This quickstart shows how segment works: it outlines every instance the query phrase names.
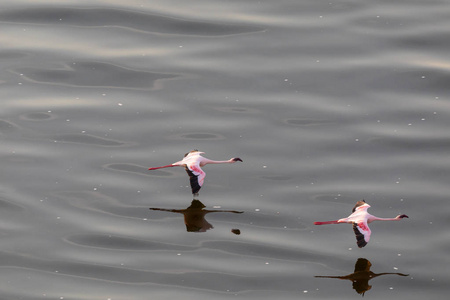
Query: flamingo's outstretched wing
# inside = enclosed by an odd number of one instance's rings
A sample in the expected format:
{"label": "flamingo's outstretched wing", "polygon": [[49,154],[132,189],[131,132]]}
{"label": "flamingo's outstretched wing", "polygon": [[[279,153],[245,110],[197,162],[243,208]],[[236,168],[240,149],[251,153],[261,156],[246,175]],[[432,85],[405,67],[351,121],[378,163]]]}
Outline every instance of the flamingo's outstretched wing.
{"label": "flamingo's outstretched wing", "polygon": [[353,228],[356,238],[358,247],[361,248],[365,246],[366,246],[370,239],[371,231],[367,224],[367,222],[363,221],[359,221],[361,222],[354,222],[353,224]]}
{"label": "flamingo's outstretched wing", "polygon": [[197,194],[201,188],[203,184],[206,174],[199,166],[195,164],[190,164],[192,165],[185,165],[185,169],[190,178],[190,183],[192,191],[192,194]]}

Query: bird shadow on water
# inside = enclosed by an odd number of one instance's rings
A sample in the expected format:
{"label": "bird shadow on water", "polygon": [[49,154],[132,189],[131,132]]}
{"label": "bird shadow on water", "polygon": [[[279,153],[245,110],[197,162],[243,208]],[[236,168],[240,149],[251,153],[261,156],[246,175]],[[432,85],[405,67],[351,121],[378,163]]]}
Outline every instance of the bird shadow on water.
{"label": "bird shadow on water", "polygon": [[353,273],[347,275],[337,276],[313,276],[316,278],[331,278],[345,280],[350,280],[352,283],[352,288],[359,294],[363,296],[366,292],[372,288],[372,285],[369,284],[369,281],[374,278],[379,276],[388,275],[409,276],[409,274],[397,273],[386,272],[380,273],[375,273],[370,270],[372,265],[370,261],[364,258],[358,258],[355,264],[354,271]]}
{"label": "bird shadow on water", "polygon": [[[187,232],[205,232],[209,230],[214,228],[213,225],[206,220],[205,216],[210,213],[215,213],[219,212],[224,213],[231,213],[240,214],[244,211],[227,210],[209,209],[205,209],[206,207],[201,201],[197,199],[193,199],[188,207],[184,209],[177,209],[155,208],[150,208],[150,210],[159,211],[169,212],[173,213],[182,214],[184,218],[184,224],[185,222]],[[241,234],[239,229],[232,229],[231,232],[237,235]]]}

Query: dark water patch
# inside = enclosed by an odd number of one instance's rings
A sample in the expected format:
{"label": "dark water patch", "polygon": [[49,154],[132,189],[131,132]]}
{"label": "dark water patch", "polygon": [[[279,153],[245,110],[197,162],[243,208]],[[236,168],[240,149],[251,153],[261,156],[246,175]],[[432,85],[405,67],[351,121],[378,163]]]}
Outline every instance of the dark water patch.
{"label": "dark water patch", "polygon": [[213,22],[199,21],[156,15],[149,14],[128,10],[123,10],[103,8],[87,9],[55,7],[48,7],[46,8],[39,8],[15,10],[5,10],[0,13],[0,22],[9,22],[23,24],[33,24],[86,27],[103,27],[108,26],[125,28],[144,32],[183,35],[208,36],[223,36],[262,31],[264,29],[254,26],[239,24],[225,24]]}
{"label": "dark water patch", "polygon": [[[121,217],[138,219],[141,220],[147,220],[149,217],[149,207],[135,207],[117,206],[119,205],[113,206],[109,204],[105,204],[101,205],[95,205],[95,207],[89,209],[99,212]],[[158,218],[152,216],[152,221]]]}
{"label": "dark water patch", "polygon": [[[275,212],[275,211],[266,213],[259,211],[255,212],[246,212],[242,215],[240,215],[237,221],[241,222],[241,220],[252,226],[260,228],[280,230],[282,231],[287,230],[294,230],[294,231],[307,229],[308,228],[297,216],[297,215],[293,218],[282,213]],[[217,220],[228,221],[229,219],[229,215],[225,215],[215,214],[213,219]],[[274,203],[279,199],[271,199]],[[245,233],[245,229],[241,228],[240,229]]]}
{"label": "dark water patch", "polygon": [[230,106],[232,107],[214,107],[215,110],[228,113],[245,114],[251,114],[260,113],[260,110],[252,108],[244,107],[236,107]]}
{"label": "dark water patch", "polygon": [[12,71],[23,75],[22,77],[34,82],[61,85],[83,87],[106,87],[115,88],[138,89],[150,89],[155,88],[157,80],[171,79],[179,76],[172,74],[154,73],[146,71],[130,69],[111,64],[98,62],[76,62],[69,64],[63,63],[60,68],[45,69],[39,68],[18,68]]}
{"label": "dark water patch", "polygon": [[221,135],[208,133],[191,133],[187,134],[178,134],[169,136],[168,139],[181,140],[220,140],[225,139],[225,137]]}
{"label": "dark water patch", "polygon": [[372,88],[383,90],[404,91],[410,93],[414,92],[421,93],[427,93],[431,91],[435,93],[447,92],[448,88],[448,83],[450,79],[450,75],[447,70],[434,69],[425,67],[420,68],[415,68],[412,70],[402,70],[398,72],[386,73],[385,76],[376,78],[373,82]]}
{"label": "dark water patch", "polygon": [[178,245],[174,244],[166,244],[158,242],[143,240],[129,238],[116,236],[106,235],[88,234],[86,235],[77,235],[69,237],[66,240],[72,243],[79,245],[91,247],[118,250],[148,251],[155,250],[187,251],[196,249],[192,247]]}
{"label": "dark water patch", "polygon": [[339,195],[333,194],[335,195],[325,194],[321,194],[313,196],[313,200],[316,201],[332,202],[337,203],[354,203],[359,200],[353,199],[348,199],[348,197],[342,197]]}
{"label": "dark water patch", "polygon": [[183,135],[184,138],[193,139],[216,139],[217,136],[212,134],[196,133],[192,134]]}
{"label": "dark water patch", "polygon": [[279,181],[284,181],[289,180],[293,178],[292,176],[284,175],[263,175],[265,176],[260,176],[260,178],[268,180]]}
{"label": "dark water patch", "polygon": [[110,164],[103,166],[107,169],[118,171],[127,172],[136,174],[141,175],[151,176],[153,173],[153,175],[164,176],[169,176],[173,175],[169,172],[162,170],[155,170],[149,171],[147,167],[143,167],[138,165],[126,163],[113,163],[115,164]]}
{"label": "dark water patch", "polygon": [[47,112],[33,112],[29,113],[21,115],[21,118],[25,120],[33,121],[37,121],[50,120],[55,118],[55,115],[51,113]]}
{"label": "dark water patch", "polygon": [[63,201],[70,206],[82,210],[83,214],[90,212],[95,212],[96,216],[105,215],[105,214],[110,215],[133,219],[144,220],[148,219],[149,215],[149,207],[130,206],[122,204],[119,199],[129,199],[130,195],[125,192],[119,196],[119,192],[115,193],[115,197],[111,197],[98,191],[60,191],[51,193],[52,196]]}
{"label": "dark water patch", "polygon": [[[70,206],[75,207],[84,211],[92,211],[104,213],[111,214],[110,212],[104,209],[105,208],[109,209],[113,208],[120,207],[116,209],[125,209],[125,208],[119,205],[116,199],[108,196],[98,191],[59,191],[57,192],[53,192],[52,196],[65,202]],[[129,208],[122,216],[127,216],[131,215],[132,211],[136,211],[136,208]]]}
{"label": "dark water patch", "polygon": [[103,146],[122,146],[126,145],[126,143],[109,139],[107,139],[91,135],[85,134],[64,134],[66,135],[62,135],[54,137],[53,139],[58,142],[74,143],[83,144]]}
{"label": "dark water patch", "polygon": [[8,212],[18,212],[23,210],[24,209],[23,207],[5,200],[0,197],[0,210],[3,212],[7,211]]}
{"label": "dark water patch", "polygon": [[90,203],[99,201],[100,202],[107,202],[105,203],[112,201],[112,199],[97,191],[92,191],[79,190],[75,191],[60,191],[52,193],[53,196],[58,198],[67,200],[67,202],[71,202],[72,203],[76,202],[80,200],[84,201],[88,198]]}
{"label": "dark water patch", "polygon": [[155,281],[162,284],[167,274],[153,272],[113,266],[105,266],[98,264],[93,264],[52,260],[52,261],[29,256],[4,252],[0,252],[0,262],[2,266],[11,266],[49,272],[54,273],[55,271],[60,274],[65,274],[75,276],[119,282],[138,283],[142,283]]}
{"label": "dark water patch", "polygon": [[284,123],[295,126],[313,126],[329,124],[332,122],[326,121],[313,119],[307,118],[292,118],[284,120]]}
{"label": "dark water patch", "polygon": [[[72,262],[68,261],[40,259],[36,257],[27,255],[22,255],[14,253],[0,252],[0,262],[3,268],[10,267],[25,269],[27,276],[31,273],[26,270],[33,270],[44,271],[54,274],[67,275],[113,282],[140,284],[151,283],[174,288],[185,287],[189,287],[197,291],[202,290],[210,290],[217,291],[222,293],[227,290],[236,292],[257,289],[261,286],[268,287],[272,289],[282,289],[287,288],[283,285],[279,285],[278,281],[285,282],[290,282],[287,277],[289,275],[278,275],[278,280],[274,281],[271,277],[249,276],[241,276],[233,274],[227,274],[224,272],[214,272],[198,271],[197,268],[193,269],[168,270],[164,269],[160,270],[143,270],[149,265],[145,264],[138,269],[129,268],[129,267],[110,266],[94,263]],[[68,297],[58,297],[58,299],[64,299]],[[149,257],[150,262],[153,257]],[[35,297],[28,299],[37,299]],[[133,291],[129,292],[133,295]]]}
{"label": "dark water patch", "polygon": [[242,255],[246,255],[254,257],[260,257],[276,259],[297,261],[320,262],[321,257],[319,254],[307,252],[300,249],[283,249],[279,247],[271,245],[266,245],[262,246],[258,244],[254,244],[242,242],[228,241],[207,241],[202,243],[202,246],[206,248],[215,249],[231,253]]}
{"label": "dark water patch", "polygon": [[367,142],[374,145],[380,145],[388,147],[399,148],[404,149],[404,151],[429,151],[446,149],[450,150],[450,138],[446,137],[439,137],[435,138],[431,137],[404,137],[398,136],[400,137],[376,137],[370,138]]}
{"label": "dark water patch", "polygon": [[[409,66],[399,66],[398,68],[392,69],[386,67],[373,66],[362,68],[350,68],[335,70],[329,70],[325,72],[314,70],[308,71],[307,74],[299,74],[300,87],[306,92],[317,93],[318,90],[322,94],[337,97],[354,98],[359,96],[360,90],[354,88],[364,86],[367,91],[371,91],[377,93],[389,91],[408,94],[414,93],[420,95],[432,92],[432,94],[447,92],[450,76],[447,71],[436,68]],[[321,83],[330,82],[325,86]]]}
{"label": "dark water patch", "polygon": [[18,126],[10,122],[3,120],[0,119],[0,134],[5,133],[11,132],[16,130],[17,128],[18,130]]}
{"label": "dark water patch", "polygon": [[398,36],[400,35],[395,36],[395,40],[393,41],[403,48],[409,48],[429,50],[430,49],[445,49],[450,47],[450,35],[447,30],[444,31],[440,30],[431,32],[427,32],[425,35],[423,31],[421,34],[414,33],[403,36]]}
{"label": "dark water patch", "polygon": [[0,59],[9,60],[21,59],[27,56],[28,55],[20,52],[14,51],[0,51]]}

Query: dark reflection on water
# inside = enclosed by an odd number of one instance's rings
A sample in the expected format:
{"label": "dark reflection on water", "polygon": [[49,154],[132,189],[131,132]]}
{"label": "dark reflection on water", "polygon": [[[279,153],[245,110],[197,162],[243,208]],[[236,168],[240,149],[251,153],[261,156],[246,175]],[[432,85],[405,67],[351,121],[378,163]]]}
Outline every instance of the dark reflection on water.
{"label": "dark reflection on water", "polygon": [[292,179],[292,176],[284,175],[267,175],[259,177],[268,180],[283,181]]}
{"label": "dark reflection on water", "polygon": [[158,175],[154,175],[153,172],[148,172],[148,167],[145,167],[134,164],[128,163],[116,163],[112,164],[109,164],[105,166],[105,168],[117,171],[125,172],[142,175],[149,176],[170,176],[173,174],[172,173],[162,170],[157,170],[153,171]]}
{"label": "dark reflection on water", "polygon": [[149,14],[128,10],[121,10],[104,8],[100,9],[85,9],[48,7],[46,8],[40,8],[21,10],[11,10],[0,13],[0,22],[8,22],[52,25],[51,24],[88,27],[109,26],[119,27],[146,32],[189,35],[204,36],[219,36],[261,31],[262,29],[254,26],[244,25],[235,25],[196,21]]}
{"label": "dark reflection on water", "polygon": [[0,59],[8,60],[13,59],[21,59],[27,56],[27,54],[19,52],[20,51],[2,51],[0,54]]}
{"label": "dark reflection on water", "polygon": [[21,116],[24,120],[31,121],[37,121],[50,120],[55,118],[55,115],[51,113],[47,112],[30,112],[32,113],[28,113]]}
{"label": "dark reflection on water", "polygon": [[[215,228],[205,218],[206,214],[210,213],[219,212],[235,213],[239,214],[244,212],[243,211],[225,210],[211,210],[205,209],[206,206],[200,201],[196,199],[193,199],[190,206],[185,209],[176,209],[154,208],[150,208],[150,210],[163,211],[175,213],[183,214],[187,232],[207,232],[205,231]],[[233,234],[240,234],[240,229],[232,229]]]}
{"label": "dark reflection on water", "polygon": [[226,113],[243,114],[261,114],[261,112],[259,109],[255,108],[241,107],[236,107],[231,106],[227,107],[212,107],[212,109],[222,112]]}
{"label": "dark reflection on water", "polygon": [[332,123],[331,121],[318,120],[314,119],[306,118],[293,118],[285,120],[285,123],[289,125],[300,126],[311,126],[324,125],[328,125]]}
{"label": "dark reflection on water", "polygon": [[16,130],[17,128],[17,126],[12,123],[8,122],[9,121],[1,120],[0,118],[0,134],[5,133]]}
{"label": "dark reflection on water", "polygon": [[92,135],[86,134],[63,134],[65,135],[61,135],[54,137],[54,140],[60,142],[76,143],[103,146],[121,146],[125,145],[125,143]]}
{"label": "dark reflection on water", "polygon": [[406,147],[413,151],[423,151],[428,150],[432,151],[438,149],[450,149],[450,140],[448,136],[444,137],[440,137],[424,136],[422,137],[418,136],[413,137],[394,137],[372,138],[367,141],[372,145],[379,145],[392,148],[398,148],[402,149]]}
{"label": "dark reflection on water", "polygon": [[[44,69],[42,68],[18,68],[12,71],[22,75],[22,77],[34,82],[60,85],[86,87],[106,87],[135,89],[149,89],[153,88],[158,80],[167,79],[172,79],[179,75],[171,74],[155,73],[146,71],[136,70],[106,63],[92,62],[74,62],[69,65],[66,63],[60,64],[59,68]],[[114,82],[113,86],[110,84]]]}
{"label": "dark reflection on water", "polygon": [[0,209],[3,211],[13,212],[22,211],[23,209],[23,207],[16,204],[10,202],[10,201],[2,199],[2,196],[0,196]]}
{"label": "dark reflection on water", "polygon": [[188,133],[186,134],[177,134],[168,136],[167,138],[173,140],[222,140],[226,138],[222,135],[210,133]]}
{"label": "dark reflection on water", "polygon": [[317,278],[332,278],[344,280],[348,280],[352,281],[352,287],[359,295],[360,293],[363,297],[366,292],[372,288],[372,285],[369,284],[369,281],[374,278],[385,275],[390,275],[409,276],[409,274],[391,272],[375,273],[370,270],[372,265],[370,261],[364,258],[358,258],[355,264],[354,272],[350,274],[341,276],[314,276]]}
{"label": "dark reflection on water", "polygon": [[196,249],[193,247],[178,245],[174,245],[172,244],[168,245],[164,243],[146,240],[135,239],[133,238],[116,236],[110,235],[88,234],[78,235],[69,237],[65,240],[74,244],[79,245],[91,247],[107,249],[124,250],[142,251],[165,250],[171,250],[184,251]]}

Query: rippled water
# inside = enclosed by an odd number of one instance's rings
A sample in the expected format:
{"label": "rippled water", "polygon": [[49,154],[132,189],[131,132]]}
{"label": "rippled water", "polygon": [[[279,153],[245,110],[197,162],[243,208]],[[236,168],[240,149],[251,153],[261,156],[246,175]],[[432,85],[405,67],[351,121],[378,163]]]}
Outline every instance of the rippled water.
{"label": "rippled water", "polygon": [[[449,229],[450,113],[448,90],[450,64],[449,45],[450,8],[447,1],[287,1],[223,1],[217,0],[167,1],[48,1],[6,0],[0,11],[0,89],[2,105],[0,112],[0,299],[9,299],[261,299],[338,299],[359,298],[358,292],[374,299],[442,299],[448,296]],[[379,222],[371,225],[373,236],[366,248],[357,248],[351,225],[313,226],[313,222],[346,217],[360,198],[371,204],[370,213],[387,218],[403,212],[411,217],[400,222]],[[193,148],[203,150],[208,158],[222,160],[238,156],[244,163],[206,166],[206,182],[197,201],[193,201],[184,169],[176,168],[149,172],[146,168],[173,163]]]}

